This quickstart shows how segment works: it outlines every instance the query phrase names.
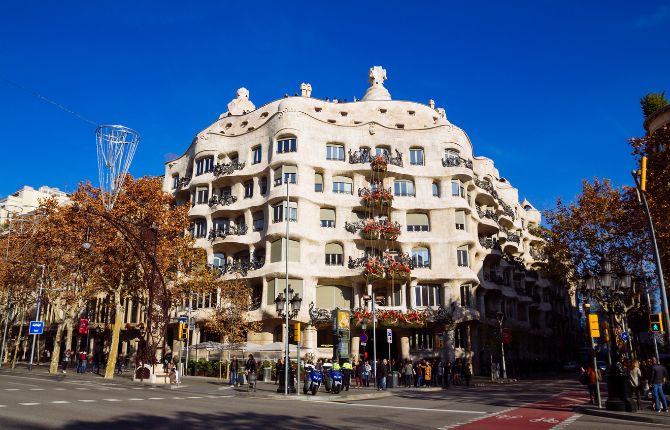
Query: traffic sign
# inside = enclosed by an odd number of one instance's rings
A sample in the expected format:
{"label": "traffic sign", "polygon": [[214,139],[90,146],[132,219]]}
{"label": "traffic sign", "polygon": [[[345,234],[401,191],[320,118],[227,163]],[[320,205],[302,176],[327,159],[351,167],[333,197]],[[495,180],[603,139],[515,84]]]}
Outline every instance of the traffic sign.
{"label": "traffic sign", "polygon": [[590,333],[591,337],[595,338],[599,338],[600,336],[600,331],[599,326],[598,315],[596,314],[590,314],[588,315],[589,321],[589,325]]}
{"label": "traffic sign", "polygon": [[34,335],[39,335],[43,334],[44,322],[40,321],[31,321],[29,327],[29,334]]}
{"label": "traffic sign", "polygon": [[392,329],[388,328],[390,329],[387,329],[387,343],[391,344],[392,342]]}
{"label": "traffic sign", "polygon": [[360,343],[363,345],[367,344],[368,338],[367,334],[364,333],[360,335]]}
{"label": "traffic sign", "polygon": [[628,341],[629,337],[629,334],[626,332],[622,332],[621,334],[621,338],[624,342]]}

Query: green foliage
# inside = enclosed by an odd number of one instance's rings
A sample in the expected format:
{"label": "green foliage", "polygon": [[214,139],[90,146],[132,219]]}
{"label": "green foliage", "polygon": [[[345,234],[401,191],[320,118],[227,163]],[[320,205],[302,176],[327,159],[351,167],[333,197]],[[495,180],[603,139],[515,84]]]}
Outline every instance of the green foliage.
{"label": "green foliage", "polygon": [[655,112],[663,108],[669,104],[665,96],[665,91],[658,93],[649,93],[640,99],[640,104],[644,114],[645,118],[650,116]]}

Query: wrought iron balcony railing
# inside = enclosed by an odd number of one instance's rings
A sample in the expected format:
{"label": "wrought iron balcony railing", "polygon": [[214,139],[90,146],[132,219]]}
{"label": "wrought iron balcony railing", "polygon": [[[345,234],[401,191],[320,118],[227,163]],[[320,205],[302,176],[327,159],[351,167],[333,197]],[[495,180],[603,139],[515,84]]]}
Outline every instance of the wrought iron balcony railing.
{"label": "wrought iron balcony railing", "polygon": [[448,156],[442,159],[442,163],[443,167],[465,167],[471,169],[473,168],[473,164],[471,160],[467,160],[459,156]]}
{"label": "wrought iron balcony railing", "polygon": [[546,260],[546,256],[544,252],[533,248],[531,248],[530,251],[530,255],[534,260],[539,261],[544,261]]}
{"label": "wrought iron balcony railing", "polygon": [[216,177],[224,175],[229,175],[233,174],[237,170],[241,170],[245,167],[245,163],[240,163],[237,161],[231,161],[233,162],[221,164],[217,163],[214,167],[212,171],[213,175]]}
{"label": "wrought iron balcony railing", "polygon": [[218,238],[224,239],[230,235],[244,235],[248,232],[248,227],[244,224],[238,226],[233,226],[225,228],[210,229],[208,237],[209,240],[212,241]]}
{"label": "wrought iron balcony railing", "polygon": [[[371,150],[367,148],[362,148],[356,151],[351,151],[351,149],[348,151],[350,164],[366,163],[370,163],[375,156],[371,154]],[[395,149],[395,156],[391,156],[391,155],[385,152],[379,155],[384,157],[387,164],[396,165],[394,166],[403,167],[403,158],[402,153]]]}
{"label": "wrought iron balcony railing", "polygon": [[225,206],[235,203],[238,199],[237,197],[229,194],[225,194],[220,196],[214,195],[210,198],[208,204],[212,208],[218,205]]}
{"label": "wrought iron balcony railing", "polygon": [[191,177],[183,177],[178,180],[178,187],[180,188],[188,186],[191,180]]}
{"label": "wrought iron balcony railing", "polygon": [[487,249],[501,250],[501,247],[499,242],[496,238],[486,237],[479,237],[479,242],[481,246]]}

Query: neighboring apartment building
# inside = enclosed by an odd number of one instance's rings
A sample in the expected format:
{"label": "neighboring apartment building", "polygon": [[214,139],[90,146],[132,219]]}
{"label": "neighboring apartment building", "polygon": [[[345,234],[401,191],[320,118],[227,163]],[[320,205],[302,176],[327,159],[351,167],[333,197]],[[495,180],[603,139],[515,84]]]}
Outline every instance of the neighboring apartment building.
{"label": "neighboring apartment building", "polygon": [[40,186],[37,190],[27,185],[8,196],[0,199],[0,225],[5,224],[10,217],[18,215],[24,215],[33,212],[39,205],[40,201],[51,197],[55,197],[59,203],[63,203],[69,200],[66,193],[56,188],[45,186]]}
{"label": "neighboring apartment building", "polygon": [[[360,320],[374,292],[378,311],[377,355],[387,357],[386,328],[392,329],[391,358],[420,358],[444,355],[472,359],[475,373],[482,373],[487,362],[501,350],[497,311],[505,316],[504,328],[511,328],[510,357],[521,359],[557,359],[560,346],[571,356],[571,337],[578,333],[576,306],[564,287],[552,285],[535,270],[541,265],[540,240],[532,231],[540,224],[541,214],[527,200],[520,204],[517,190],[499,174],[491,159],[474,156],[472,144],[465,132],[447,120],[444,109],[415,102],[394,101],[383,84],[386,72],[378,66],[369,72],[370,86],[362,100],[347,103],[311,98],[311,85],[301,84],[301,96],[286,97],[256,109],[242,87],[226,113],[198,134],[183,156],[166,163],[164,190],[174,194],[180,203],[191,203],[192,232],[198,245],[206,250],[212,263],[226,277],[242,276],[247,279],[254,304],[250,317],[262,321],[262,331],[248,335],[248,341],[264,344],[282,340],[284,326],[275,309],[275,298],[285,287],[285,265],[288,258],[289,285],[304,300],[295,321],[303,322],[303,351],[326,357],[332,356],[333,334],[328,315],[333,308],[351,309],[354,313],[350,352],[355,357],[362,353]],[[193,299],[196,326],[192,341],[217,340],[203,331],[202,323],[217,299],[215,295]],[[364,347],[372,357],[372,341]],[[286,218],[289,223],[288,247],[286,243]],[[371,337],[371,323],[366,332]]]}

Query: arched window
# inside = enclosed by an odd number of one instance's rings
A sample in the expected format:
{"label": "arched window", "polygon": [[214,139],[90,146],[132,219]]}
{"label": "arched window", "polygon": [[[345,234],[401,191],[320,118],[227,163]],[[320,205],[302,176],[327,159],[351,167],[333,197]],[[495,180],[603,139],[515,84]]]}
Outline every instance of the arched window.
{"label": "arched window", "polygon": [[333,228],[335,227],[336,215],[335,209],[331,208],[320,208],[320,223],[321,227]]}
{"label": "arched window", "polygon": [[390,156],[390,150],[388,147],[384,146],[379,146],[375,147],[375,155],[381,155]]}
{"label": "arched window", "polygon": [[288,202],[288,209],[287,206],[287,201],[282,202],[272,206],[273,212],[273,223],[283,222],[287,217],[290,222],[297,222],[298,208],[298,203],[293,201]]}
{"label": "arched window", "polygon": [[343,265],[344,258],[343,257],[343,246],[337,243],[329,243],[325,245],[325,265]]}
{"label": "arched window", "polygon": [[411,232],[426,231],[430,231],[429,219],[427,214],[419,213],[407,213],[407,230]]}
{"label": "arched window", "polygon": [[213,254],[213,267],[220,268],[224,268],[226,264],[226,257],[224,253],[217,252]]}
{"label": "arched window", "polygon": [[435,197],[439,197],[440,195],[440,184],[437,182],[433,182],[432,185],[432,195]]}
{"label": "arched window", "polygon": [[413,165],[424,165],[424,152],[423,148],[422,148],[416,147],[418,148],[410,148],[409,155],[410,153],[410,164]]}
{"label": "arched window", "polygon": [[457,210],[455,213],[455,226],[457,230],[461,230],[466,231],[467,229],[466,216],[465,211],[461,210]]}
{"label": "arched window", "polygon": [[196,176],[198,176],[208,172],[212,171],[214,167],[214,156],[207,156],[196,160]]}
{"label": "arched window", "polygon": [[291,184],[295,184],[297,180],[297,175],[298,171],[297,166],[289,165],[284,165],[274,170],[274,185],[277,186],[284,184],[287,182]]}
{"label": "arched window", "polygon": [[423,284],[419,284],[414,288],[415,298],[416,307],[437,306],[441,305],[440,289],[440,285]]}
{"label": "arched window", "polygon": [[462,246],[457,249],[457,262],[459,267],[469,267],[469,252],[467,244],[466,246]]}
{"label": "arched window", "polygon": [[196,218],[193,223],[193,225],[192,234],[194,238],[203,238],[207,236],[207,220],[204,218]]}
{"label": "arched window", "polygon": [[277,153],[297,152],[297,138],[294,136],[285,136],[277,140]]}
{"label": "arched window", "polygon": [[319,173],[315,173],[315,177],[314,182],[315,183],[314,187],[314,191],[317,192],[323,192],[323,174]]}
{"label": "arched window", "polygon": [[418,268],[430,268],[430,256],[428,248],[422,247],[414,247],[411,252],[411,257],[415,267]]}

